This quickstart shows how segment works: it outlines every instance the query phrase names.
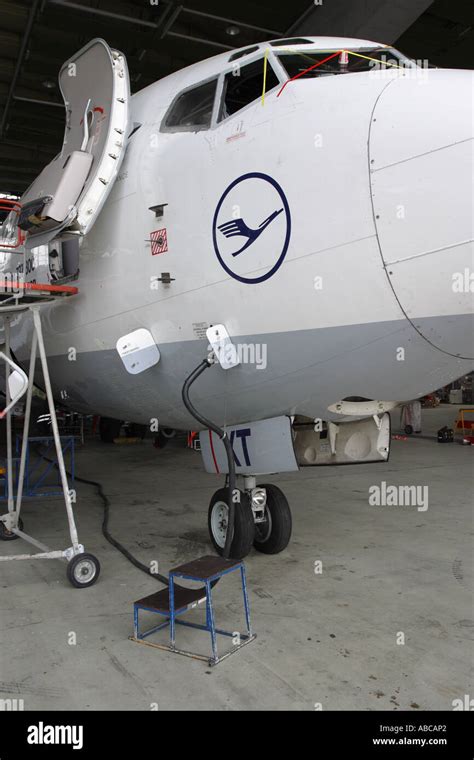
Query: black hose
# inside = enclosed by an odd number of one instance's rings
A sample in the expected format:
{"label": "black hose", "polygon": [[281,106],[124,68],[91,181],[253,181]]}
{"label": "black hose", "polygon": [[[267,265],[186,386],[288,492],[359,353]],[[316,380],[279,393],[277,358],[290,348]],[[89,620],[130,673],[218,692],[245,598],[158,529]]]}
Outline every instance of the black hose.
{"label": "black hose", "polygon": [[[102,527],[102,532],[107,541],[113,546],[129,561],[136,567],[143,572],[160,582],[165,586],[169,586],[169,578],[159,573],[152,573],[150,568],[139,560],[118,541],[110,534],[108,528],[110,501],[104,491],[101,482],[83,478],[75,475],[74,480],[96,487],[99,496],[102,500],[104,505],[104,509]],[[210,583],[212,588],[218,583],[219,579]],[[175,582],[175,588],[186,588]],[[48,461],[52,461],[40,453],[38,452],[40,456]],[[202,587],[203,596],[206,592],[205,587]],[[71,473],[66,473],[72,478]],[[56,469],[58,464],[55,464]]]}
{"label": "black hose", "polygon": [[229,438],[224,430],[200,413],[194,406],[190,400],[189,395],[190,388],[197,378],[208,368],[214,364],[207,358],[189,375],[184,384],[182,390],[182,400],[190,414],[200,423],[217,434],[221,439],[224,445],[226,452],[228,464],[228,521],[225,544],[223,554],[224,558],[229,558],[233,535],[235,512],[235,508],[233,499],[235,487],[235,463],[233,451]]}
{"label": "black hose", "polygon": [[[101,525],[102,533],[107,541],[126,557],[132,564],[143,572],[165,585],[169,585],[169,578],[159,573],[152,573],[149,567],[140,561],[135,557],[118,541],[111,535],[108,529],[108,525],[110,513],[110,507],[111,503],[104,491],[101,483],[97,481],[80,477],[75,474],[73,480],[95,487],[98,494],[102,501],[104,506],[102,526]],[[53,464],[55,469],[59,469],[56,462],[43,454],[40,450],[40,445],[35,447],[37,455],[43,460]],[[66,474],[71,478],[73,477],[71,473],[66,470]]]}
{"label": "black hose", "polygon": [[111,535],[108,529],[108,525],[110,512],[110,501],[104,491],[101,483],[97,481],[86,479],[75,475],[74,480],[96,487],[95,488],[104,505],[103,519],[101,529],[106,540],[120,552],[136,567],[165,585],[169,585],[169,578],[159,573],[152,573],[150,568],[135,557],[118,541]]}

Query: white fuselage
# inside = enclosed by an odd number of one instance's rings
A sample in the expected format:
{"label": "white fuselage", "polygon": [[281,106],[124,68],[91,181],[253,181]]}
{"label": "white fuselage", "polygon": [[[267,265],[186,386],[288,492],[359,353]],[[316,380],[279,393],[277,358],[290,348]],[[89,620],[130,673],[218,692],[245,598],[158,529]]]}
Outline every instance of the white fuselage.
{"label": "white fuselage", "polygon": [[[132,97],[132,122],[142,125],[132,136],[116,183],[99,217],[81,246],[79,295],[43,309],[44,333],[54,387],[73,408],[145,423],[155,418],[168,427],[195,428],[181,403],[180,390],[187,375],[207,354],[206,326],[223,323],[235,344],[245,344],[250,360],[227,372],[215,366],[197,382],[192,396],[201,411],[222,424],[289,414],[329,419],[328,406],[348,397],[401,401],[418,397],[472,370],[472,291],[453,289],[453,275],[472,267],[472,78],[468,71],[425,70],[425,81],[398,72],[358,73],[292,81],[277,97],[278,87],[236,114],[202,131],[160,132],[161,121],[175,95],[189,86],[232,68],[224,55],[164,78]],[[161,353],[160,363],[139,375],[128,375],[115,349],[118,338],[142,326],[150,330]],[[218,227],[240,217],[255,230],[275,211],[280,212],[247,250],[233,257],[234,239],[225,237]],[[14,332],[13,348],[19,360],[27,357],[28,319],[22,319]],[[152,255],[151,232],[166,229],[168,251]],[[271,52],[268,58],[283,83],[287,77]],[[164,204],[163,217],[157,219],[150,207]],[[165,272],[173,278],[169,284],[157,281]]]}

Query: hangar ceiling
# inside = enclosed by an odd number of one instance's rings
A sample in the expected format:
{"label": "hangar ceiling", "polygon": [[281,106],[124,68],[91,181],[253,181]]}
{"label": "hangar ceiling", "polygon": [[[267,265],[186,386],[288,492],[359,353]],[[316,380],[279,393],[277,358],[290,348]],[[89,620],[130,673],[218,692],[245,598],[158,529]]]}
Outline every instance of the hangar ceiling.
{"label": "hangar ceiling", "polygon": [[93,37],[100,36],[127,55],[133,92],[180,68],[223,51],[288,34],[301,33],[365,37],[395,44],[413,58],[428,58],[433,65],[471,68],[474,48],[473,0],[354,0],[323,0],[322,5],[306,0],[294,0],[290,3],[276,3],[272,0],[241,0],[237,3],[214,0],[185,0],[182,4],[168,0],[0,0],[0,191],[20,194],[60,149],[64,128],[64,110],[57,84],[58,71],[63,62]]}

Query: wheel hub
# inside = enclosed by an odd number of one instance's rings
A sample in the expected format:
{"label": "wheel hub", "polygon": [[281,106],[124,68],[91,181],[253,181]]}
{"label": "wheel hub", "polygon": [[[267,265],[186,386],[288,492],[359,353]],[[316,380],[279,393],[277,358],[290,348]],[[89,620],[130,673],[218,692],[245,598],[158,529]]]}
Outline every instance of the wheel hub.
{"label": "wheel hub", "polygon": [[74,570],[74,576],[76,580],[80,583],[87,583],[94,578],[96,573],[96,569],[93,563],[87,560],[83,560],[77,564]]}
{"label": "wheel hub", "polygon": [[217,502],[213,508],[211,516],[211,527],[214,538],[220,548],[224,548],[226,539],[228,523],[228,506],[223,502]]}

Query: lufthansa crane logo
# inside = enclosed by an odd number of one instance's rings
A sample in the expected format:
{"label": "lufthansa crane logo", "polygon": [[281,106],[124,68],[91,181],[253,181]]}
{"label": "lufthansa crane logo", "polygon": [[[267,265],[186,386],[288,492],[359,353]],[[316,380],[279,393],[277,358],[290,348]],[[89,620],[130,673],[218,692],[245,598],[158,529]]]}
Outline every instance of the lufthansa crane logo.
{"label": "lufthansa crane logo", "polygon": [[213,239],[216,255],[221,265],[228,274],[243,283],[258,283],[267,280],[279,269],[287,253],[291,234],[291,217],[288,202],[282,188],[273,178],[266,174],[254,172],[243,175],[232,182],[224,192],[218,203],[213,219]]}

